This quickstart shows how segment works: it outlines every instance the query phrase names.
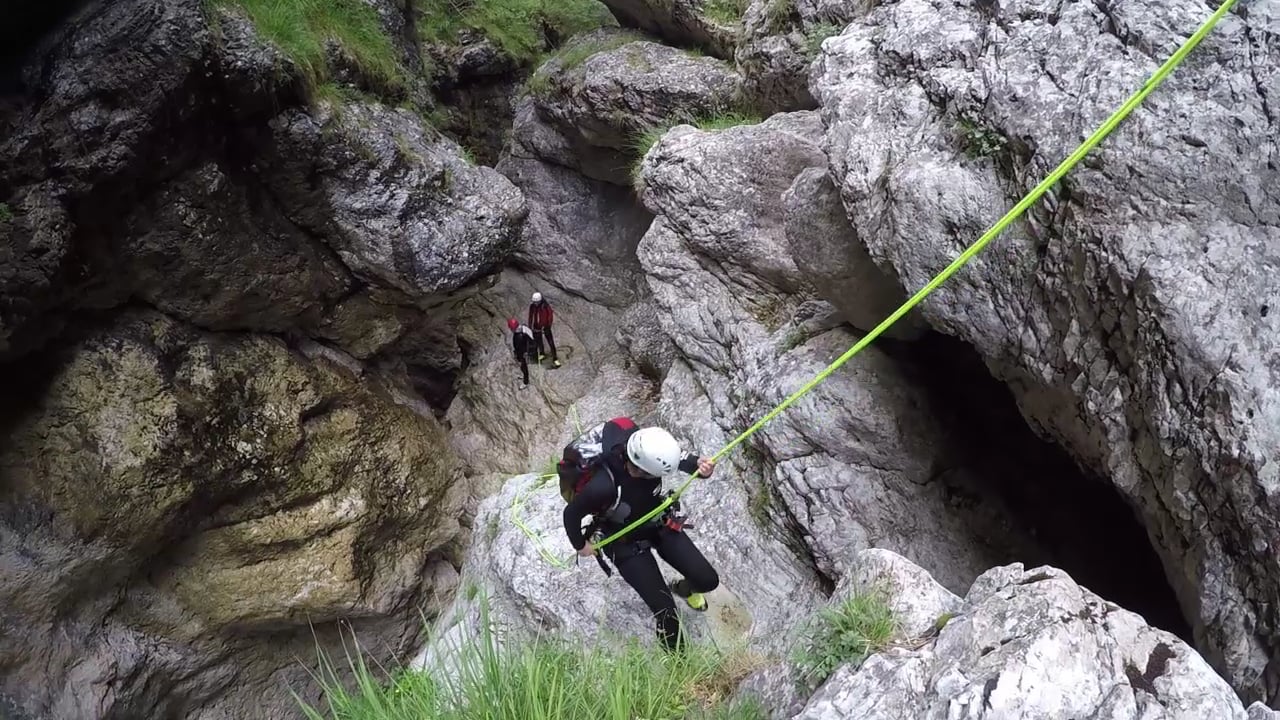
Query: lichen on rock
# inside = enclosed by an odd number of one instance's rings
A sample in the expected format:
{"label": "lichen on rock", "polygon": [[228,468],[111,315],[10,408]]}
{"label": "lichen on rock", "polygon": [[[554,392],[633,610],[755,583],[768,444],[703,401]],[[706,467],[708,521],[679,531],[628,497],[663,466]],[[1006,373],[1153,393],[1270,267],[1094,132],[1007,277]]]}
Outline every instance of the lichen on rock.
{"label": "lichen on rock", "polygon": [[[288,677],[304,670],[289,649],[312,640],[310,625],[321,627],[321,645],[337,639],[331,623],[346,620],[395,644],[420,621],[413,605],[428,599],[423,572],[444,559],[459,540],[457,468],[438,422],[401,404],[393,387],[380,388],[321,355],[309,356],[270,336],[202,334],[153,311],[131,311],[87,333],[44,373],[42,394],[12,420],[0,461],[6,515],[0,547],[12,571],[1,586],[9,623],[27,617],[23,630],[6,635],[7,691],[21,690],[33,708],[68,711],[84,700],[70,673],[91,665],[113,674],[140,673],[153,681],[122,686],[103,700],[104,712],[148,715],[180,701],[179,695],[146,698],[145,687],[177,683],[193,661],[209,675],[222,663],[243,663]],[[182,643],[190,657],[179,666],[160,658],[117,659],[120,643]],[[222,709],[260,703],[258,676],[246,688],[226,689],[209,704]],[[108,635],[69,636],[64,649],[49,643],[58,623],[103,623]],[[281,640],[279,648],[253,641],[268,634]],[[240,648],[238,656],[226,656],[223,643]]]}

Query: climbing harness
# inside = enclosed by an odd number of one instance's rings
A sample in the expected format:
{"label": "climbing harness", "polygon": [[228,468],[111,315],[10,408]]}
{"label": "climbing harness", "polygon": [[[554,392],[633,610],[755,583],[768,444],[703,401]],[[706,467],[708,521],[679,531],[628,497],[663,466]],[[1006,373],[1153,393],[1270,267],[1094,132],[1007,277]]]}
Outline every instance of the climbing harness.
{"label": "climbing harness", "polygon": [[[1237,0],[1226,0],[1156,71],[1126,102],[1109,117],[1051,173],[1046,177],[976,241],[889,316],[812,379],[714,454],[710,460],[717,461],[752,435],[862,350],[966,264],[1033,204],[1117,127],[1185,58],[1232,8]],[[695,471],[665,501],[646,514],[612,535],[594,544],[596,551],[665,512],[670,505],[678,499],[698,476]],[[538,538],[513,513],[513,522],[534,541],[543,557],[549,557],[555,566],[568,569],[568,564],[550,556]]]}

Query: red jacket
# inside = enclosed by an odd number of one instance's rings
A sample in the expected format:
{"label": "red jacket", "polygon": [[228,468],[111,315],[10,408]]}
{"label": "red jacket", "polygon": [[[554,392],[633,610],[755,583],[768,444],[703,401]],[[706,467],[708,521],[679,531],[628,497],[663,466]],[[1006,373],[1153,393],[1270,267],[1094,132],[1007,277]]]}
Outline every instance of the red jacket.
{"label": "red jacket", "polygon": [[551,327],[553,322],[553,311],[549,303],[545,299],[539,304],[530,304],[528,312],[528,324],[533,330],[538,330]]}

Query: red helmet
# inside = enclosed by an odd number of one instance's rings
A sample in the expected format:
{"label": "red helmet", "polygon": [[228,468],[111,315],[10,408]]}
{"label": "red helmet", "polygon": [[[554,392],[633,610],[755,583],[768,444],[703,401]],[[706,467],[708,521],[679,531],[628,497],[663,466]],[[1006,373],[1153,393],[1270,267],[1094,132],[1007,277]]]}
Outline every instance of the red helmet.
{"label": "red helmet", "polygon": [[511,331],[515,331],[519,324],[517,319],[513,318],[509,318],[507,322],[508,327]]}

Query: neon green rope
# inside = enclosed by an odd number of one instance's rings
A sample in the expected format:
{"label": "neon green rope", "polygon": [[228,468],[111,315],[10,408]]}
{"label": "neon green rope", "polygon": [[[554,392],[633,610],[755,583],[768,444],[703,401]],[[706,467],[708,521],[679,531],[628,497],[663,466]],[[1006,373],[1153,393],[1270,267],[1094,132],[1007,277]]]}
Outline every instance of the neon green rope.
{"label": "neon green rope", "polygon": [[[718,460],[757,431],[802,396],[806,394],[863,349],[955,273],[1020,216],[1122,122],[1185,58],[1213,28],[1234,4],[1236,0],[1226,0],[1201,26],[1146,82],[1083,143],[1003,217],[946,268],[841,356],[767,414],[713,455],[711,460]],[[695,472],[662,504],[629,525],[594,546],[599,549],[661,513],[684,492],[697,476]]]}
{"label": "neon green rope", "polygon": [[[864,348],[929,295],[969,261],[1022,214],[1116,128],[1185,58],[1229,11],[1237,0],[1226,0],[1123,105],[1102,123],[1094,133],[972,245],[902,305],[842,355],[772,410],[714,454],[711,459],[718,460],[815,387]],[[660,514],[682,495],[697,476],[696,471],[664,502],[624,528],[594,545],[598,549],[614,541]],[[557,567],[568,568],[570,563],[549,557],[538,538],[516,517],[515,523],[539,545],[539,552]],[[522,500],[522,494],[512,504],[513,511]]]}

